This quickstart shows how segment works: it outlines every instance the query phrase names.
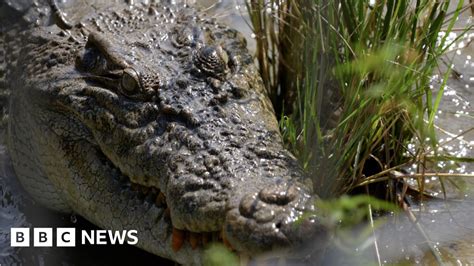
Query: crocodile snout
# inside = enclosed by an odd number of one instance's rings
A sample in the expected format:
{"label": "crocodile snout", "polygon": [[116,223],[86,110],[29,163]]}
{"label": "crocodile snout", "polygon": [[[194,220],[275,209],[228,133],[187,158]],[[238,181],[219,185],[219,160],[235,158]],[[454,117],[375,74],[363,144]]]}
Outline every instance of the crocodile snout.
{"label": "crocodile snout", "polygon": [[315,210],[314,203],[320,199],[316,196],[311,196],[302,185],[282,182],[277,184],[266,186],[258,192],[244,195],[241,199],[238,207],[232,208],[227,214],[224,229],[225,237],[233,247],[241,252],[246,253],[251,255],[264,252],[292,247],[297,248],[311,240],[325,238],[326,232],[320,221],[320,217],[314,216]]}

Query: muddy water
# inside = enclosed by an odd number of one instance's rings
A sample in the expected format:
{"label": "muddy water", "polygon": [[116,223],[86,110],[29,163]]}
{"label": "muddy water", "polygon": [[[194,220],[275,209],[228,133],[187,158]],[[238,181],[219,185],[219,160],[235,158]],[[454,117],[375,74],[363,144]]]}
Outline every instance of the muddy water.
{"label": "muddy water", "polygon": [[[379,261],[383,264],[400,263],[430,265],[442,261],[449,264],[474,264],[474,206],[474,178],[455,178],[457,185],[461,190],[448,187],[449,195],[453,200],[447,201],[431,201],[412,207],[413,214],[417,216],[419,224],[415,225],[403,215],[393,215],[386,224],[359,244],[352,243],[345,245],[345,251],[328,252],[325,264],[332,265],[343,263],[362,265]],[[16,181],[4,147],[0,145],[0,265],[10,265],[16,263],[28,265],[145,265],[156,263],[160,265],[173,264],[130,246],[88,246],[71,249],[43,248],[9,248],[9,231],[11,227],[28,226],[63,227],[74,227],[82,229],[91,229],[96,227],[79,217],[54,213],[38,205],[27,196]],[[449,79],[436,121],[439,128],[440,148],[462,157],[474,157],[474,44],[474,31],[466,35],[445,57],[445,62],[453,63],[456,73]],[[251,31],[242,17],[245,12],[245,7],[240,0],[200,0],[187,2],[197,5],[211,16],[240,30],[247,38],[251,50],[254,46]],[[68,16],[73,20],[77,20],[92,9],[115,2],[102,0],[86,0],[90,5],[84,5],[85,0],[69,1],[58,1],[66,9],[82,5],[81,12],[74,12]],[[458,173],[474,173],[474,164],[459,164],[447,161],[438,166],[443,172]],[[435,196],[441,194],[437,177],[430,177],[425,182]],[[474,22],[467,11],[458,21],[456,28],[460,29]],[[441,72],[433,77],[433,93],[438,92],[440,80],[445,69],[441,65]],[[349,239],[335,239],[339,243],[349,243]]]}

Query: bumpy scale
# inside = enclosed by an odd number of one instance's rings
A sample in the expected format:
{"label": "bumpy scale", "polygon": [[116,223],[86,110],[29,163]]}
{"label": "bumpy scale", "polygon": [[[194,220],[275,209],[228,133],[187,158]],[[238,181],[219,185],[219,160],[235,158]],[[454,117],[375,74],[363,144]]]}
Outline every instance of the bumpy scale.
{"label": "bumpy scale", "polygon": [[317,216],[304,216],[304,212],[314,212],[314,203],[318,198],[312,194],[310,181],[305,178],[294,156],[284,149],[273,110],[243,38],[237,31],[216,23],[188,7],[153,5],[117,6],[98,11],[73,23],[31,26],[19,32],[18,28],[8,29],[2,34],[6,69],[5,82],[10,94],[8,113],[8,145],[17,175],[24,186],[37,201],[54,210],[76,212],[100,227],[117,230],[138,229],[139,246],[148,251],[184,264],[201,264],[202,246],[212,241],[220,241],[239,253],[253,255],[274,249],[296,246],[325,232]]}

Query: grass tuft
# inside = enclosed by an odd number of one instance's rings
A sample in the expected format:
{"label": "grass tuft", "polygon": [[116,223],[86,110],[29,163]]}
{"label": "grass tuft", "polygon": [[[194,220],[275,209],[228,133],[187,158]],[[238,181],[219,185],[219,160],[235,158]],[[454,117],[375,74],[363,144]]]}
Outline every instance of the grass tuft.
{"label": "grass tuft", "polygon": [[[266,87],[280,117],[280,126],[287,145],[297,156],[306,170],[313,178],[315,192],[324,197],[338,196],[367,185],[377,178],[382,189],[368,190],[395,202],[398,180],[404,178],[392,178],[395,172],[415,163],[422,181],[430,163],[446,155],[428,155],[430,151],[437,151],[434,120],[450,71],[444,74],[439,90],[435,93],[430,85],[432,74],[437,68],[441,57],[457,39],[453,41],[447,39],[461,11],[470,10],[463,7],[464,1],[460,0],[454,12],[448,12],[450,1],[413,0],[340,1],[318,0],[305,1],[297,0],[278,1],[250,0],[247,4],[252,27],[257,37],[257,58]],[[410,142],[417,143],[415,150],[407,148]],[[424,182],[420,181],[421,191]]]}

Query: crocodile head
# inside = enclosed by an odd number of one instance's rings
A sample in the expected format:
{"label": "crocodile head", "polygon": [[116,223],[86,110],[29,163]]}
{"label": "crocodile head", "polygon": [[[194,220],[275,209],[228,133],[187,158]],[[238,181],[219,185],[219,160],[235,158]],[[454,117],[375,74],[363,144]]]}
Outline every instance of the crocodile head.
{"label": "crocodile head", "polygon": [[17,81],[19,88],[13,97],[12,111],[13,121],[30,127],[23,133],[32,142],[31,149],[39,155],[37,159],[42,169],[70,208],[101,227],[116,229],[137,229],[139,233],[139,246],[151,252],[185,263],[201,250],[199,243],[221,239],[238,252],[252,255],[274,249],[294,246],[325,233],[318,217],[303,215],[309,211],[313,212],[317,196],[312,195],[310,183],[304,176],[294,156],[284,148],[273,109],[243,38],[234,30],[198,16],[188,8],[176,13],[173,8],[148,7],[103,12],[100,16],[86,19],[66,33],[55,26],[35,31],[19,60],[25,62],[27,77],[22,81]]}

